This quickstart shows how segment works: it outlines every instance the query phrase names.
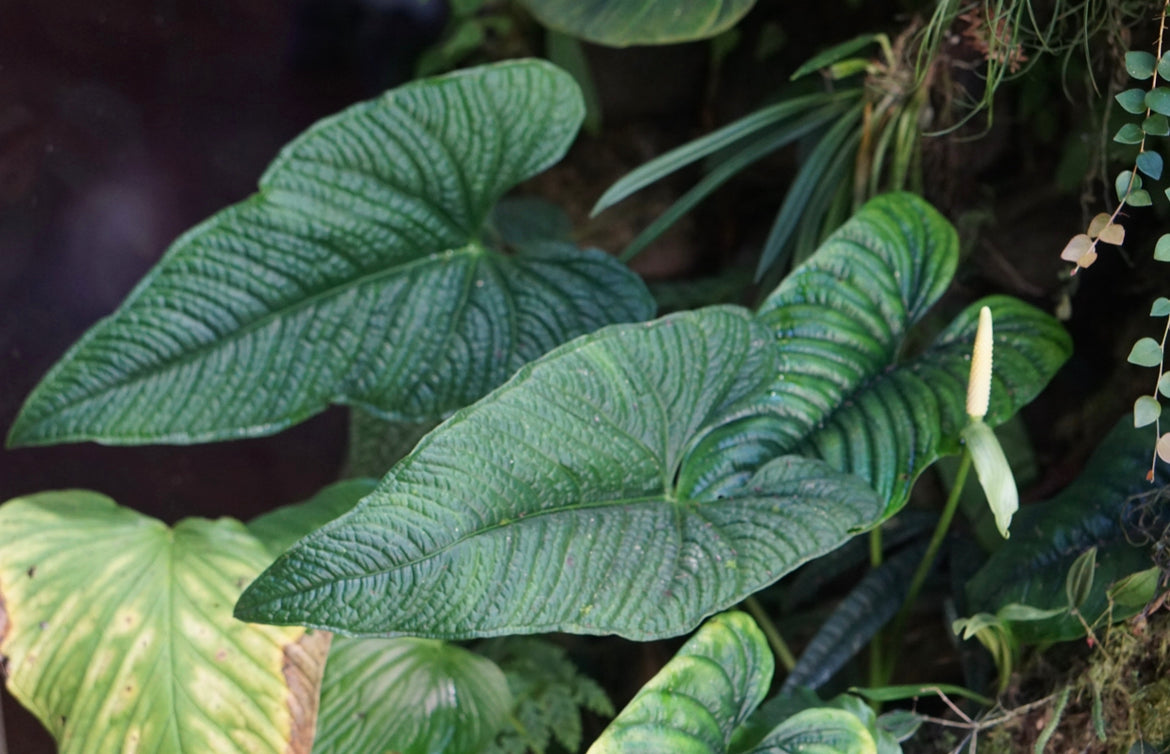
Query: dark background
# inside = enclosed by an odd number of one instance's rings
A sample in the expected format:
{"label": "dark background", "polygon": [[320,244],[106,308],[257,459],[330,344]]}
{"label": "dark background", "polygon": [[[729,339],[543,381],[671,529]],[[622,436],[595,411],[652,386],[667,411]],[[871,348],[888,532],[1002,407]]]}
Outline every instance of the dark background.
{"label": "dark background", "polygon": [[[45,372],[90,325],[111,312],[180,232],[248,194],[281,146],[317,119],[410,78],[416,55],[438,37],[446,17],[444,2],[429,0],[0,0],[0,433],[6,433],[24,399]],[[740,27],[750,36],[775,16],[790,33],[784,50],[769,70],[746,53],[729,60],[715,87],[707,69],[708,44],[622,51],[588,48],[601,96],[606,130],[528,188],[554,198],[580,222],[599,193],[626,170],[753,107],[818,47],[876,28],[888,28],[898,2],[808,4],[762,0]],[[189,515],[248,519],[275,506],[304,499],[337,477],[345,449],[346,413],[335,408],[273,438],[185,447],[106,448],[91,444],[0,451],[0,500],[51,489],[86,487],[169,523]],[[965,231],[966,257],[950,296],[965,302],[990,291],[1012,293],[1051,311],[1061,290],[1059,249],[1090,217],[1075,192],[1054,190],[1052,178],[1066,146],[1036,137],[1035,120],[1009,90],[997,107],[996,126],[977,140],[934,141],[926,195]],[[1152,379],[1124,362],[1130,344],[1140,335],[1155,335],[1146,316],[1150,300],[1165,289],[1165,269],[1149,270],[1152,237],[1135,218],[1128,229],[1137,249],[1133,255],[1104,254],[1077,295],[1069,327],[1078,346],[1074,359],[1024,415],[1041,472],[1023,499],[1044,498],[1068,483],[1100,438]],[[710,271],[713,260],[741,260],[756,252],[791,175],[791,156],[756,167],[703,206],[637,262],[649,278]],[[615,252],[694,180],[652,187],[580,232],[587,242]],[[607,654],[607,668],[590,669],[619,704],[670,654],[649,644],[632,663]],[[36,720],[0,689],[0,701],[10,754],[50,754],[53,744]],[[1073,133],[1085,116],[1084,99],[1043,98],[1063,132]],[[1105,206],[1093,197],[1092,213]]]}
{"label": "dark background", "polygon": [[[179,233],[215,211],[254,192],[258,177],[280,146],[317,119],[392,84],[409,73],[414,53],[435,36],[443,21],[441,4],[316,2],[266,0],[171,2],[160,0],[2,0],[0,10],[0,429],[4,434],[36,381],[92,323],[112,310]],[[346,416],[336,409],[274,438],[190,447],[105,448],[90,444],[0,451],[0,500],[38,491],[77,487],[99,491],[130,507],[171,522],[188,515],[249,517],[277,505],[302,499],[336,477],[344,448]],[[0,699],[10,754],[53,752],[52,742],[36,720],[5,693]]]}

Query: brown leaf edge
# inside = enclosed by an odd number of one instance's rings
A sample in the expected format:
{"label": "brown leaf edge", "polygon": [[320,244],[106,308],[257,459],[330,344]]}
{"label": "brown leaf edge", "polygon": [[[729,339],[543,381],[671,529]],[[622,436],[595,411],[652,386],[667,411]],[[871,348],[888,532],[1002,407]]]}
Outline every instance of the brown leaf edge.
{"label": "brown leaf edge", "polygon": [[288,706],[290,714],[290,736],[287,750],[288,754],[311,754],[316,731],[321,685],[332,636],[328,631],[307,629],[297,641],[285,646],[283,653],[282,671],[288,690]]}

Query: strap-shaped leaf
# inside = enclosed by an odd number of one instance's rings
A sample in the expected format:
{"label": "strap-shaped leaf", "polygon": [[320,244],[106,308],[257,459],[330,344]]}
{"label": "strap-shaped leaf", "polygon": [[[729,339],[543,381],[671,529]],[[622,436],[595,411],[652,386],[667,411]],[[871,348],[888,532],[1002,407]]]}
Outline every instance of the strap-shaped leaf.
{"label": "strap-shaped leaf", "polygon": [[261,544],[234,520],[185,519],[172,529],[93,492],[67,491],[18,498],[0,506],[0,655],[7,659],[8,689],[49,729],[63,754],[125,751],[308,754],[314,731],[319,684],[329,641],[328,633],[245,624],[231,618],[231,608],[243,585],[271,560]]}
{"label": "strap-shaped leaf", "polygon": [[487,393],[523,364],[566,340],[609,323],[652,317],[653,303],[638,278],[606,254],[553,240],[500,250],[489,247],[488,215],[503,192],[558,160],[574,138],[584,110],[572,77],[546,63],[520,60],[406,85],[320,122],[286,146],[260,181],[260,193],[215,215],[180,238],[114,314],[93,327],[36,388],[11,430],[10,443],[29,445],[94,439],[106,443],[195,442],[272,433],[321,411],[331,402],[361,405],[385,417],[415,421],[441,417]]}
{"label": "strap-shaped leaf", "polygon": [[479,754],[505,724],[513,702],[504,673],[493,662],[459,647],[436,640],[409,638],[383,639],[357,639],[338,637],[331,648],[321,691],[321,712],[312,754],[361,754],[367,752],[394,752],[398,754]]}
{"label": "strap-shaped leaf", "polygon": [[752,8],[756,0],[677,0],[665,3],[654,0],[521,0],[541,23],[551,28],[601,44],[618,47],[633,45],[664,44],[690,41],[713,36],[729,28]]}
{"label": "strap-shaped leaf", "polygon": [[[1132,426],[1132,417],[1126,415],[1107,435],[1075,482],[1051,500],[1022,507],[1013,524],[1013,537],[998,550],[967,585],[972,612],[994,613],[1006,604],[1018,603],[1041,609],[1055,609],[1067,606],[1065,584],[1071,565],[1092,546],[1098,548],[1092,589],[1079,610],[1090,625],[1110,609],[1107,592],[1114,582],[1151,566],[1150,549],[1170,528],[1170,504],[1161,491],[1170,480],[1170,474],[1161,463],[1153,486],[1144,479],[1149,465],[1151,433]],[[1012,621],[1012,632],[1023,642],[1070,640],[1084,635],[1083,624],[1065,611],[1046,620]],[[1134,615],[1141,606],[1114,604],[1111,613],[1115,621]]]}
{"label": "strap-shaped leaf", "polygon": [[706,623],[638,693],[589,749],[587,754],[624,754],[628,752],[676,752],[680,754],[723,754],[735,730],[761,702],[768,689],[774,669],[773,657],[762,632],[747,615],[736,611],[717,616]]}
{"label": "strap-shaped leaf", "polygon": [[781,693],[789,693],[800,687],[816,690],[828,681],[857,654],[868,641],[894,616],[905,597],[913,572],[927,549],[925,544],[911,546],[897,553],[865,575],[825,620],[802,652],[796,664],[785,678]]}
{"label": "strap-shaped leaf", "polygon": [[453,637],[565,630],[586,633],[616,633],[640,639],[685,633],[711,613],[730,606],[810,558],[826,552],[881,515],[882,504],[861,480],[838,474],[820,462],[785,456],[765,465],[738,492],[721,498],[679,496],[673,485],[690,444],[711,423],[768,385],[775,374],[775,355],[764,332],[743,309],[717,307],[668,317],[648,325],[616,326],[575,341],[527,367],[489,399],[459,413],[430,434],[355,510],[299,542],[242,596],[236,611],[244,619],[299,623],[359,634],[412,634]]}

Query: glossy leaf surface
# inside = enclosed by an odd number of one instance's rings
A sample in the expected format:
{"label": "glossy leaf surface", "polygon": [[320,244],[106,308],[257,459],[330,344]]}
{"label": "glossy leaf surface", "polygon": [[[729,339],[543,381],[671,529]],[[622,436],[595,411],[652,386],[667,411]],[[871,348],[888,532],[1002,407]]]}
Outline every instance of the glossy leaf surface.
{"label": "glossy leaf surface", "polygon": [[681,0],[665,3],[654,0],[521,0],[541,23],[553,29],[597,43],[617,47],[685,42],[713,36],[729,28],[752,8],[756,0]]}
{"label": "glossy leaf surface", "polygon": [[743,613],[733,612],[711,618],[638,693],[589,749],[587,754],[625,754],[629,752],[676,752],[680,754],[724,754],[735,730],[759,704],[768,690],[774,668],[772,654],[760,629]]}
{"label": "glossy leaf surface", "polygon": [[0,506],[0,654],[7,659],[8,689],[46,725],[63,754],[124,751],[307,754],[312,740],[320,679],[330,638],[327,633],[244,624],[231,618],[231,608],[243,585],[271,560],[267,552],[237,521],[188,519],[170,528],[92,492],[66,491],[19,498]]}
{"label": "glossy leaf surface", "polygon": [[[1078,558],[1095,546],[1097,553],[1091,588],[1086,591],[1080,610],[1090,625],[1107,609],[1108,588],[1122,578],[1151,566],[1149,548],[1170,524],[1170,505],[1156,490],[1170,480],[1170,475],[1161,464],[1154,486],[1144,480],[1149,464],[1149,432],[1134,429],[1125,418],[1107,436],[1073,485],[1050,500],[1022,507],[1013,524],[1013,536],[967,584],[972,612],[994,613],[1004,605],[1019,603],[1043,610],[1067,608],[1069,598],[1065,591],[1069,572]],[[1063,611],[1049,619],[1012,622],[1012,631],[1023,642],[1075,639],[1085,633],[1079,620]],[[1140,606],[1116,604],[1111,615],[1117,621],[1136,613]]]}
{"label": "glossy leaf surface", "polygon": [[[943,291],[954,265],[954,233],[929,206],[906,194],[872,202],[772,296],[757,317],[735,307],[711,308],[637,325],[619,325],[568,344],[525,368],[511,382],[433,431],[356,510],[300,542],[247,590],[237,610],[246,619],[310,625],[359,634],[411,633],[449,637],[560,630],[644,638],[680,634],[900,508],[915,477],[941,454],[957,452],[959,429],[964,425],[968,360],[980,305],[996,310],[998,359],[988,422],[1002,421],[1036,394],[1067,355],[1068,338],[1053,319],[1011,298],[991,298],[970,307],[919,358],[898,366],[908,327]],[[800,458],[818,454],[829,466]],[[857,477],[877,487],[881,501]]]}
{"label": "glossy leaf surface", "polygon": [[459,647],[436,640],[409,638],[385,639],[357,639],[337,637],[330,652],[321,693],[321,711],[313,754],[349,754],[390,751],[400,754],[479,754],[505,723],[513,701],[503,672],[491,661]]}
{"label": "glossy leaf surface", "polygon": [[260,181],[260,193],[215,215],[180,238],[114,314],[93,327],[36,388],[10,432],[13,445],[95,440],[107,443],[194,442],[268,434],[307,418],[334,402],[358,405],[386,417],[415,421],[441,417],[487,393],[528,361],[570,338],[613,322],[645,319],[653,315],[653,303],[640,280],[610,256],[554,240],[496,249],[487,218],[496,202],[510,187],[557,162],[573,140],[584,111],[572,77],[546,63],[519,60],[409,84],[318,123],[285,147]]}

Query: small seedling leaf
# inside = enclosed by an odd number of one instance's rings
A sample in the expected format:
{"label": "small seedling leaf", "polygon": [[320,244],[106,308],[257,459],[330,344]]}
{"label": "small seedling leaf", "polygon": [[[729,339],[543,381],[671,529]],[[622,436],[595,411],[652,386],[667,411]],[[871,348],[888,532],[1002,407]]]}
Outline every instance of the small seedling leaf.
{"label": "small seedling leaf", "polygon": [[1103,212],[1097,214],[1091,221],[1088,227],[1087,234],[1092,238],[1097,238],[1106,227],[1111,223],[1111,214]]}
{"label": "small seedling leaf", "polygon": [[1146,94],[1144,99],[1146,107],[1155,112],[1164,115],[1170,115],[1170,88],[1160,86],[1151,90]]}
{"label": "small seedling leaf", "polygon": [[1145,102],[1146,93],[1144,89],[1132,88],[1119,93],[1114,98],[1123,109],[1132,114],[1144,114],[1147,108]]}
{"label": "small seedling leaf", "polygon": [[1044,609],[1021,603],[1009,603],[1000,608],[996,613],[997,617],[1004,621],[1017,622],[1025,622],[1047,620],[1065,613],[1068,609],[1063,607],[1058,608]]}
{"label": "small seedling leaf", "polygon": [[1162,375],[1158,382],[1158,392],[1167,397],[1170,397],[1170,372]]}
{"label": "small seedling leaf", "polygon": [[1162,57],[1157,66],[1158,75],[1165,79],[1170,79],[1170,52],[1166,52]]}
{"label": "small seedling leaf", "polygon": [[1120,128],[1113,138],[1115,142],[1123,144],[1140,144],[1144,137],[1142,128],[1133,123],[1127,123]]}
{"label": "small seedling leaf", "polygon": [[1132,51],[1125,54],[1125,66],[1128,74],[1132,77],[1139,80],[1145,80],[1150,78],[1153,74],[1156,63],[1154,56],[1151,53],[1143,51]]}
{"label": "small seedling leaf", "polygon": [[1115,190],[1119,201],[1124,201],[1130,192],[1141,189],[1142,183],[1140,176],[1135,174],[1131,171],[1126,170],[1119,172],[1115,180]]}
{"label": "small seedling leaf", "polygon": [[[1157,317],[1170,315],[1170,299],[1163,297],[1158,297],[1152,305],[1150,315],[1152,317]],[[1170,244],[1170,235],[1164,236]]]}
{"label": "small seedling leaf", "polygon": [[1159,418],[1162,408],[1156,397],[1145,395],[1140,397],[1135,401],[1133,410],[1134,414],[1134,424],[1135,428],[1143,427],[1153,423]]}
{"label": "small seedling leaf", "polygon": [[832,65],[848,58],[873,43],[878,41],[883,35],[870,33],[861,35],[845,42],[831,47],[819,53],[804,63],[791,75],[790,80],[795,80],[813,72]]}
{"label": "small seedling leaf", "polygon": [[1085,234],[1078,234],[1071,239],[1061,253],[1061,259],[1074,263],[1079,267],[1088,267],[1096,260],[1097,256],[1092,238]]}
{"label": "small seedling leaf", "polygon": [[1097,547],[1093,546],[1078,556],[1071,566],[1066,577],[1065,588],[1069,608],[1074,609],[1081,607],[1088,598],[1092,588],[1096,563]]}
{"label": "small seedling leaf", "polygon": [[1114,224],[1110,224],[1101,231],[1098,238],[1102,242],[1113,245],[1121,245],[1124,241],[1125,231],[1122,226]]}
{"label": "small seedling leaf", "polygon": [[1139,189],[1131,192],[1126,201],[1127,204],[1134,207],[1144,207],[1152,205],[1152,200],[1147,190]]}
{"label": "small seedling leaf", "polygon": [[1161,364],[1163,356],[1161,347],[1155,339],[1151,337],[1143,337],[1135,343],[1127,359],[1131,363],[1140,366],[1152,367]]}
{"label": "small seedling leaf", "polygon": [[1164,114],[1153,114],[1144,120],[1141,126],[1141,130],[1146,134],[1156,136],[1165,136],[1170,134],[1170,122]]}
{"label": "small seedling leaf", "polygon": [[827,68],[830,77],[834,80],[841,80],[865,72],[871,63],[868,59],[856,58],[841,61],[832,65]]}
{"label": "small seedling leaf", "polygon": [[1158,152],[1150,151],[1143,151],[1136,157],[1136,165],[1140,171],[1151,178],[1156,180],[1161,177],[1163,166],[1163,161],[1162,157]]}
{"label": "small seedling leaf", "polygon": [[1133,573],[1118,580],[1108,589],[1108,595],[1114,603],[1123,607],[1141,607],[1146,605],[1155,595],[1161,574],[1161,569],[1156,566]]}
{"label": "small seedling leaf", "polygon": [[1166,262],[1170,261],[1170,234],[1164,234],[1157,241],[1154,253],[1154,257],[1156,261]]}
{"label": "small seedling leaf", "polygon": [[1170,463],[1170,432],[1163,434],[1158,440],[1155,447],[1156,452],[1158,456],[1162,461]]}

